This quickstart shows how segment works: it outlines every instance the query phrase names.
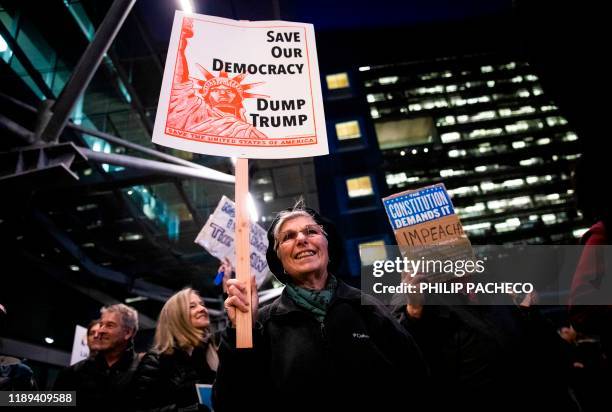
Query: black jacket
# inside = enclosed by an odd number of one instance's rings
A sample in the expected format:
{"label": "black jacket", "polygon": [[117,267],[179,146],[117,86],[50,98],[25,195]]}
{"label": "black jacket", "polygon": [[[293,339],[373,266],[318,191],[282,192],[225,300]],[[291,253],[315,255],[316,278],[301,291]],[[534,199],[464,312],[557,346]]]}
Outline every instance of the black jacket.
{"label": "black jacket", "polygon": [[116,363],[109,367],[103,355],[99,354],[95,357],[86,359],[60,371],[56,379],[53,389],[59,391],[76,391],[77,410],[90,411],[120,411],[129,410],[130,388],[131,382],[139,360],[138,356],[130,346]]}
{"label": "black jacket", "polygon": [[385,405],[413,403],[426,383],[428,371],[420,352],[412,339],[381,304],[370,297],[364,297],[368,304],[362,304],[362,293],[340,281],[323,323],[319,323],[313,316],[296,305],[285,292],[271,304],[259,310],[257,323],[253,331],[254,349],[235,349],[235,330],[228,328],[222,339],[220,350],[220,364],[213,392],[213,404],[216,412],[247,410],[314,410],[365,410],[375,404],[375,410],[385,410]]}
{"label": "black jacket", "polygon": [[561,412],[576,411],[577,407],[568,390],[567,378],[563,373],[565,363],[561,356],[561,339],[536,310],[523,309],[512,306],[464,306],[428,305],[423,308],[422,319],[414,319],[407,316],[404,306],[396,312],[401,323],[414,337],[431,367],[433,384],[437,392],[443,392],[445,396],[433,396],[429,405],[431,410],[510,411],[534,411],[553,410]]}
{"label": "black jacket", "polygon": [[191,356],[183,350],[176,347],[172,354],[160,354],[149,352],[143,358],[136,373],[133,386],[134,406],[135,410],[166,411],[177,411],[182,409],[193,410],[206,410],[204,406],[198,404],[198,397],[195,384],[212,384],[216,373],[210,369],[206,360],[206,346],[200,346],[195,348]]}

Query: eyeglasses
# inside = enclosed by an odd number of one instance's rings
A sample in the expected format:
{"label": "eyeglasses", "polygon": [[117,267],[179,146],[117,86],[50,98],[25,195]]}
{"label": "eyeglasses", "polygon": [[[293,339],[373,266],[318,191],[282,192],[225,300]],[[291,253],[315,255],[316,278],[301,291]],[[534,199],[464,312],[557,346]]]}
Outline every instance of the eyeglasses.
{"label": "eyeglasses", "polygon": [[277,240],[278,244],[283,244],[289,242],[295,241],[298,237],[298,233],[302,233],[305,237],[310,238],[316,236],[323,235],[327,235],[322,226],[312,224],[314,225],[307,225],[299,231],[291,230],[280,232]]}

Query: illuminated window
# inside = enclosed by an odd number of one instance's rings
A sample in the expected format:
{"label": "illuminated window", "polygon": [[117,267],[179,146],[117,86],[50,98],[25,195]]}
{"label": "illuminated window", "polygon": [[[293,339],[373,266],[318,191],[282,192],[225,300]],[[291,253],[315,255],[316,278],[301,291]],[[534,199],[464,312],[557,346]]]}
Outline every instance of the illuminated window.
{"label": "illuminated window", "polygon": [[492,110],[488,111],[486,111],[480,112],[472,116],[471,116],[470,120],[473,121],[478,121],[483,120],[494,119],[496,116],[496,112]]}
{"label": "illuminated window", "polygon": [[505,128],[508,133],[515,133],[532,129],[538,129],[543,127],[543,123],[540,121],[533,120],[531,121],[519,121],[512,124],[505,125]]}
{"label": "illuminated window", "polygon": [[463,227],[464,231],[469,232],[473,235],[481,235],[485,234],[487,230],[491,228],[492,224],[489,222],[481,222],[483,223],[479,223],[468,225],[464,225]]}
{"label": "illuminated window", "polygon": [[486,181],[488,182],[482,182],[480,185],[483,192],[494,190],[500,186],[490,181]]}
{"label": "illuminated window", "polygon": [[495,200],[487,202],[487,208],[491,210],[497,210],[505,208],[508,206],[508,201],[504,199],[500,200]]}
{"label": "illuminated window", "polygon": [[475,194],[478,194],[479,192],[478,186],[474,185],[473,186],[469,186],[459,187],[454,189],[450,189],[446,190],[451,197],[460,196],[458,197],[471,195]]}
{"label": "illuminated window", "polygon": [[464,207],[455,207],[456,212],[460,214],[462,218],[466,218],[481,215],[482,213],[486,208],[484,204],[485,203],[480,202],[473,205]]}
{"label": "illuminated window", "polygon": [[462,106],[466,104],[467,102],[466,100],[459,96],[452,96],[451,99],[451,104],[454,106]]}
{"label": "illuminated window", "polygon": [[386,174],[386,182],[389,187],[395,187],[393,186],[402,187],[407,183],[412,183],[417,182],[421,179],[417,176],[410,176],[409,178],[405,172],[401,172],[394,174],[390,173]]}
{"label": "illuminated window", "polygon": [[398,76],[390,76],[388,77],[382,77],[378,79],[379,83],[382,85],[393,84],[397,82],[398,80]]}
{"label": "illuminated window", "polygon": [[361,136],[360,128],[358,121],[353,120],[346,122],[336,123],[335,127],[336,129],[336,135],[339,140],[348,140],[362,137]]}
{"label": "illuminated window", "polygon": [[519,178],[520,179],[515,179],[507,180],[502,183],[502,186],[508,188],[512,188],[519,187],[524,185],[524,180]]}
{"label": "illuminated window", "polygon": [[578,139],[578,137],[575,133],[569,132],[564,136],[563,141],[574,141]]}
{"label": "illuminated window", "polygon": [[530,106],[525,106],[515,109],[507,108],[503,108],[499,110],[500,115],[504,117],[521,115],[524,114],[530,114],[535,112],[536,110],[534,107]]}
{"label": "illuminated window", "polygon": [[385,248],[384,240],[377,240],[368,242],[360,243],[358,247],[362,266],[372,265],[374,261],[382,261],[387,259],[387,254]]}
{"label": "illuminated window", "polygon": [[384,101],[385,99],[385,95],[382,93],[377,93],[373,94],[367,94],[366,98],[369,103],[373,103],[379,101]]}
{"label": "illuminated window", "polygon": [[458,169],[460,170],[450,169],[441,169],[439,173],[441,177],[448,177],[462,175],[466,174],[466,171],[464,170]]}
{"label": "illuminated window", "polygon": [[396,148],[411,145],[415,145],[433,142],[433,137],[436,132],[432,117],[421,117],[423,118],[408,119],[397,121],[383,122],[375,124],[375,128],[378,142],[381,150]]}
{"label": "illuminated window", "polygon": [[525,159],[520,161],[519,164],[522,166],[531,166],[536,164],[540,164],[544,161],[540,158],[533,157],[535,158]]}
{"label": "illuminated window", "polygon": [[418,111],[422,110],[422,108],[421,104],[417,103],[412,103],[414,104],[409,104],[408,109],[411,111]]}
{"label": "illuminated window", "polygon": [[549,138],[541,138],[536,141],[537,146],[538,145],[546,145],[550,143],[551,141],[551,139]]}
{"label": "illuminated window", "polygon": [[513,207],[518,207],[530,204],[531,200],[529,196],[521,196],[519,197],[511,198],[508,204]]}
{"label": "illuminated window", "polygon": [[478,129],[471,131],[468,135],[468,139],[477,139],[486,137],[497,136],[503,134],[503,129],[499,128],[494,128],[492,129]]}
{"label": "illuminated window", "polygon": [[340,73],[328,75],[326,77],[327,86],[329,90],[348,88],[350,85],[348,75],[345,71],[344,73]]}
{"label": "illuminated window", "polygon": [[[524,89],[520,89],[519,91],[518,89],[517,95],[522,98],[526,98],[530,96],[530,92],[528,90]],[[535,92],[535,87],[534,90],[534,95],[538,95]]]}
{"label": "illuminated window", "polygon": [[419,76],[421,80],[430,80],[435,78],[439,78],[441,75],[441,73],[435,72],[430,72],[432,73],[423,74]]}
{"label": "illuminated window", "polygon": [[440,126],[454,125],[456,123],[455,118],[454,116],[445,116],[445,117],[437,119],[437,125]]}
{"label": "illuminated window", "polygon": [[501,223],[495,224],[495,228],[497,232],[506,232],[516,230],[521,224],[520,219],[516,218],[511,218],[506,220],[506,221]]}
{"label": "illuminated window", "polygon": [[488,102],[492,99],[488,96],[478,96],[480,97],[469,98],[466,102],[471,105],[471,104],[484,103]]}
{"label": "illuminated window", "polygon": [[588,230],[588,228],[581,228],[573,231],[572,234],[575,238],[581,238]]}
{"label": "illuminated window", "polygon": [[448,107],[448,103],[446,99],[440,98],[442,99],[436,99],[426,100],[422,101],[423,107],[428,110],[430,109]]}
{"label": "illuminated window", "polygon": [[546,120],[547,124],[551,127],[559,125],[563,125],[567,124],[567,120],[562,117],[558,116],[554,117],[547,117]]}
{"label": "illuminated window", "polygon": [[466,150],[461,149],[453,149],[448,152],[448,156],[452,158],[462,157],[466,155],[467,154]]}
{"label": "illuminated window", "polygon": [[447,133],[443,133],[440,137],[442,142],[444,143],[448,143],[458,141],[461,139],[461,134],[458,132],[451,132]]}
{"label": "illuminated window", "polygon": [[443,93],[445,89],[444,90],[444,86],[440,85],[436,85],[438,86],[428,87],[422,87],[417,89],[417,94],[423,95],[424,94],[430,94]]}
{"label": "illuminated window", "polygon": [[360,177],[352,178],[346,180],[346,182],[349,198],[356,198],[368,196],[372,195],[374,193],[372,183],[370,176],[364,176]]}

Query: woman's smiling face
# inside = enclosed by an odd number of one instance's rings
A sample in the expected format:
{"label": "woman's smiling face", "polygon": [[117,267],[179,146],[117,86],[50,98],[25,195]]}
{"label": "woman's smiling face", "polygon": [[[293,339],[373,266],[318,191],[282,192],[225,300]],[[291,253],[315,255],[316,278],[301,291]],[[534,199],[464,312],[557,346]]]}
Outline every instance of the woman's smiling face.
{"label": "woman's smiling face", "polygon": [[309,275],[322,274],[326,274],[329,261],[328,248],[328,241],[321,227],[309,216],[297,216],[284,222],[279,231],[278,246],[278,256],[284,269],[290,277],[303,279]]}

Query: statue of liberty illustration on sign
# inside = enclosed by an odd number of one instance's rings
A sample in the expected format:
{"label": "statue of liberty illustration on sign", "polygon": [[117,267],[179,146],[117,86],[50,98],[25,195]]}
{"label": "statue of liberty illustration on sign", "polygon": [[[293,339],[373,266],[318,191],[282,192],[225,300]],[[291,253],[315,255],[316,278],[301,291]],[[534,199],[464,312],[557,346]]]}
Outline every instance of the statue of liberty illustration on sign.
{"label": "statue of liberty illustration on sign", "polygon": [[261,83],[249,84],[241,84],[247,74],[242,73],[231,78],[222,70],[217,78],[197,62],[196,65],[203,78],[190,75],[185,52],[189,39],[193,37],[193,19],[184,18],[179,46],[179,54],[175,70],[167,122],[168,127],[209,135],[234,137],[248,139],[261,139],[267,137],[246,121],[245,110],[242,103],[244,99],[257,97],[264,98],[269,96],[248,93],[247,90]]}

